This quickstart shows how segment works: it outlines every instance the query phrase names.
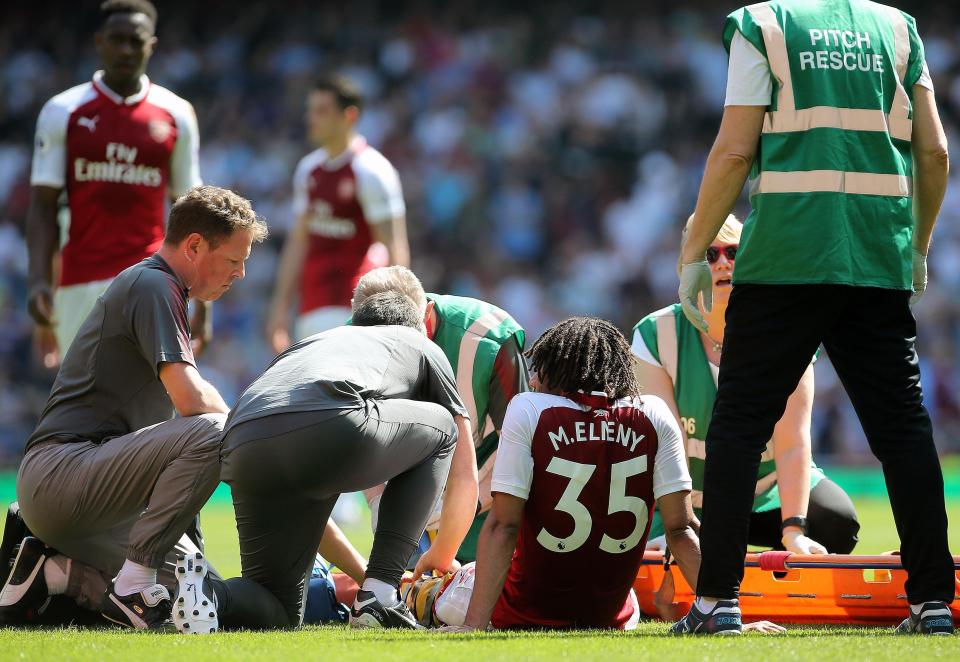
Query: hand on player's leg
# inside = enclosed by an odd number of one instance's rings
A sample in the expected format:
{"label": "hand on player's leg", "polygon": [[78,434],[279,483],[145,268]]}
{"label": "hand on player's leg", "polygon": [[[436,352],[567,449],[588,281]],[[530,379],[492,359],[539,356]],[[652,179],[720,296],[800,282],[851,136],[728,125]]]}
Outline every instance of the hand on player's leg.
{"label": "hand on player's leg", "polygon": [[435,546],[429,549],[421,556],[416,565],[414,573],[415,577],[432,574],[434,571],[441,575],[450,572],[454,572],[460,569],[461,565],[455,558],[447,558],[437,550]]}

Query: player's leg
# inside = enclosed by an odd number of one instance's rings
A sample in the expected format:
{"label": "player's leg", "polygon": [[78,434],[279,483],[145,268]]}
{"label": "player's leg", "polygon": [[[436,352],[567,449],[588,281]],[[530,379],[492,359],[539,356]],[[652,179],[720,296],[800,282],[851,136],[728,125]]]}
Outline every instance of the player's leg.
{"label": "player's leg", "polygon": [[933,438],[931,421],[923,403],[919,364],[915,346],[916,324],[908,304],[910,292],[867,288],[849,288],[849,301],[824,340],[824,344],[862,424],[872,450],[881,462],[897,528],[901,541],[901,555],[908,574],[906,590],[911,605],[934,601],[950,602],[954,595],[955,578],[947,541],[947,521],[942,473]]}
{"label": "player's leg", "polygon": [[[27,452],[17,481],[25,520],[37,536],[72,562],[59,565],[67,574],[65,591],[82,606],[94,606],[99,599],[118,621],[127,618],[134,627],[149,623],[136,615],[133,603],[148,615],[161,614],[165,608],[160,604],[169,599],[166,588],[153,590],[158,585],[157,573],[217,484],[219,436],[225,417],[213,414],[172,420],[99,444],[86,443],[50,444]],[[118,572],[116,584],[104,597],[103,578]]]}
{"label": "player's leg", "polygon": [[475,573],[475,562],[468,562],[455,571],[448,572],[441,576],[426,576],[403,578],[400,589],[400,597],[420,625],[427,628],[463,625],[474,587]]}
{"label": "player's leg", "polygon": [[852,552],[857,544],[860,527],[855,507],[849,496],[841,487],[828,478],[823,478],[810,492],[807,515],[810,537],[825,546],[829,553],[848,554]]}
{"label": "player's leg", "polygon": [[93,282],[67,286],[58,288],[54,295],[54,333],[56,337],[61,359],[66,352],[86,318],[92,310],[98,298],[108,287],[113,279],[107,279]]}

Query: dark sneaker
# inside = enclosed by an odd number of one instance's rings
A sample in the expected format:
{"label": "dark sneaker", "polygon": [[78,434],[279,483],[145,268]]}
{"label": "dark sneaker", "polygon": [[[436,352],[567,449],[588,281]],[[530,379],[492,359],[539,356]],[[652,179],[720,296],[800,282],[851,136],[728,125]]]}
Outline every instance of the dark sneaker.
{"label": "dark sneaker", "polygon": [[954,631],[954,626],[951,609],[944,602],[932,601],[923,604],[919,614],[915,615],[911,609],[909,615],[895,630],[899,634],[953,635]]}
{"label": "dark sneaker", "polygon": [[702,613],[694,604],[686,616],[672,626],[671,633],[676,635],[693,634],[740,635],[742,631],[741,613],[738,600],[720,600],[708,614]]}
{"label": "dark sneaker", "polygon": [[25,624],[34,620],[41,614],[50,602],[50,598],[44,576],[43,567],[46,560],[55,553],[36,537],[26,537],[21,542],[9,577],[0,594],[0,624],[9,625]]}
{"label": "dark sneaker", "polygon": [[209,565],[200,551],[192,554],[179,556],[176,565],[176,574],[178,585],[171,616],[173,622],[178,632],[192,634],[206,634],[216,632],[219,626],[218,622],[217,605],[215,595],[207,578],[209,571]]}
{"label": "dark sneaker", "polygon": [[174,625],[170,622],[171,602],[167,588],[160,584],[155,584],[137,593],[126,596],[118,596],[115,591],[115,585],[112,580],[101,603],[101,614],[105,619],[125,627],[141,630],[172,630]]}
{"label": "dark sneaker", "polygon": [[10,575],[19,549],[23,539],[32,535],[22,518],[20,514],[18,502],[14,501],[8,507],[3,527],[2,539],[0,539],[0,584],[5,584]]}
{"label": "dark sneaker", "polygon": [[354,628],[388,628],[423,629],[403,602],[391,607],[385,607],[371,591],[359,590],[350,613],[350,626]]}

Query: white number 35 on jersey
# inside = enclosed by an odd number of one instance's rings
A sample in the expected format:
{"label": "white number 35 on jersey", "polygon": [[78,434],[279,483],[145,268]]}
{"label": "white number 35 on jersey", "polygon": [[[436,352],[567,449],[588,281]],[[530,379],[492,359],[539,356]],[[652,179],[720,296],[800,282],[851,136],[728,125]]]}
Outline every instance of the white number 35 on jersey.
{"label": "white number 35 on jersey", "polygon": [[[570,480],[554,509],[571,515],[575,524],[573,532],[565,538],[557,537],[542,528],[536,540],[545,548],[555,552],[568,553],[579,549],[589,538],[593,524],[592,514],[578,499],[596,469],[596,465],[579,463],[554,456],[546,469],[547,472],[566,477]],[[645,455],[611,465],[611,478],[607,515],[622,512],[628,512],[634,515],[636,521],[634,529],[627,537],[620,539],[613,538],[604,533],[599,545],[600,549],[611,554],[624,553],[636,547],[642,539],[649,517],[648,506],[642,498],[626,495],[627,478],[647,472],[647,457]]]}

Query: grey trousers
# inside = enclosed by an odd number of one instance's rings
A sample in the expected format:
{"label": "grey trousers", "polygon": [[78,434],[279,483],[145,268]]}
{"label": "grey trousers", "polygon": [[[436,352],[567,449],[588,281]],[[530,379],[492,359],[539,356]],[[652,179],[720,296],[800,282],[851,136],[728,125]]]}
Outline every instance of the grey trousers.
{"label": "grey trousers", "polygon": [[456,441],[456,428],[451,414],[435,403],[395,399],[367,402],[367,409],[279,414],[243,423],[231,429],[223,439],[223,480],[231,485],[240,543],[242,577],[215,583],[222,625],[255,629],[295,627],[302,623],[307,581],[323,531],[337,497],[344,492],[358,491],[389,481],[381,501],[379,521],[366,575],[397,586],[409,558],[416,547],[434,505],[444,487]]}
{"label": "grey trousers", "polygon": [[220,413],[173,419],[98,444],[91,442],[43,443],[28,450],[18,473],[17,490],[23,520],[37,537],[72,560],[67,592],[82,608],[98,609],[107,584],[127,559],[158,570],[158,580],[170,588],[176,585],[172,568],[179,540],[183,552],[194,548],[184,534],[219,482],[219,440],[226,417]]}

